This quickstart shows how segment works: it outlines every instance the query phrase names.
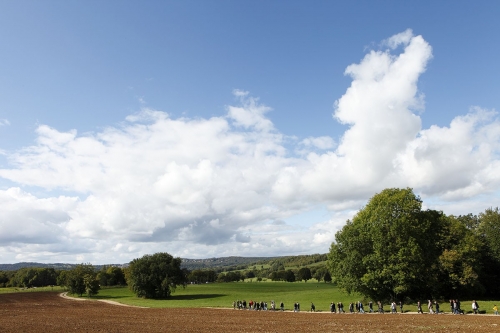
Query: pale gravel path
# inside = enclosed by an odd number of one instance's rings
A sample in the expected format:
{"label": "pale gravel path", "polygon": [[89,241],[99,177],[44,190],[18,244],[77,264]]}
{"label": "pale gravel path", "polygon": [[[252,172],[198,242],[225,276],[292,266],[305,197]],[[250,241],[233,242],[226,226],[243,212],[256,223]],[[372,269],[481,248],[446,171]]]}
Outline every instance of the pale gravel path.
{"label": "pale gravel path", "polygon": [[80,301],[98,301],[113,305],[128,307],[141,308],[148,308],[146,307],[137,306],[129,305],[125,304],[114,301],[108,300],[91,299],[79,298],[71,297],[67,295],[67,292],[62,292],[64,293],[59,294],[60,297],[71,300]]}

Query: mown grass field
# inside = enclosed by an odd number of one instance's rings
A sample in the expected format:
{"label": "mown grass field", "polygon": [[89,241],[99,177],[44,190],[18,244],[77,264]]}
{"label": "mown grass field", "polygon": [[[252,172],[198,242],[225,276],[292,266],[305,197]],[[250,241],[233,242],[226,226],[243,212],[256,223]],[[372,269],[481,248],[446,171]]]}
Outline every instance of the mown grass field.
{"label": "mown grass field", "polygon": [[[171,298],[166,300],[155,300],[138,298],[126,287],[101,289],[98,295],[92,298],[113,300],[124,304],[157,308],[189,308],[206,307],[227,308],[232,307],[233,301],[239,300],[268,302],[270,308],[272,299],[278,304],[283,301],[287,310],[292,310],[294,302],[300,302],[302,311],[310,311],[311,301],[316,305],[316,311],[328,312],[331,302],[342,302],[346,311],[350,302],[362,301],[365,307],[365,312],[368,308],[368,300],[357,294],[349,295],[333,285],[328,283],[302,282],[289,283],[283,282],[234,282],[232,283],[215,283],[195,285],[188,285],[185,289],[181,287],[176,289]],[[500,305],[500,301],[488,300],[478,300],[481,313],[493,314],[493,304]],[[407,312],[417,312],[416,304],[405,304],[403,310]],[[471,311],[471,301],[464,300],[461,307],[466,313]],[[447,300],[443,300],[440,304],[440,310],[446,312],[450,311]],[[427,311],[426,300],[422,300],[422,308]],[[389,305],[385,304],[384,309],[387,313],[390,309]],[[376,306],[374,301],[374,310]]]}
{"label": "mown grass field", "polygon": [[351,302],[362,300],[360,295],[348,295],[331,284],[303,282],[290,283],[282,282],[234,282],[232,283],[216,283],[193,285],[188,285],[185,289],[178,287],[169,300],[152,300],[137,298],[127,287],[101,289],[98,295],[93,298],[114,300],[125,304],[150,307],[166,307],[170,308],[197,307],[218,307],[225,308],[232,307],[233,301],[240,300],[266,302],[270,308],[272,299],[278,304],[283,301],[286,309],[291,310],[295,302],[300,302],[302,311],[308,311],[312,301],[315,305],[317,311],[329,311],[329,306],[332,301],[336,303],[340,301],[347,305]]}

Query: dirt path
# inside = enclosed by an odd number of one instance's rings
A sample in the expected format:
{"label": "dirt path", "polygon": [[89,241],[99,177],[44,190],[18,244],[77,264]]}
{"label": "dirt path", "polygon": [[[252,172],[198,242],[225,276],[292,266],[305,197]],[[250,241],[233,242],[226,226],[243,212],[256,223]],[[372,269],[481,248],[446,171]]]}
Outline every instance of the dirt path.
{"label": "dirt path", "polygon": [[79,298],[71,297],[67,295],[67,292],[62,292],[64,293],[60,293],[59,296],[66,299],[78,301],[97,301],[102,302],[113,305],[128,307],[137,308],[147,308],[145,307],[144,307],[129,305],[110,300],[92,299]]}

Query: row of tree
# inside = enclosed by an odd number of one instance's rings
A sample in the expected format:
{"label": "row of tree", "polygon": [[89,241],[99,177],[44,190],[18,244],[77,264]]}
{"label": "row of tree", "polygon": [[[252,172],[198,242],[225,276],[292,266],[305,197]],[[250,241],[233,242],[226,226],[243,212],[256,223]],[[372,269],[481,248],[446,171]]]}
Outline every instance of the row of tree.
{"label": "row of tree", "polygon": [[0,287],[18,287],[29,288],[56,285],[59,272],[52,268],[23,268],[16,271],[6,271],[0,272]]}
{"label": "row of tree", "polygon": [[[65,287],[72,294],[93,296],[98,293],[101,286],[128,285],[139,297],[158,298],[166,298],[174,291],[176,286],[191,283],[232,282],[242,281],[248,278],[256,278],[258,282],[267,279],[290,282],[301,281],[307,281],[313,277],[320,281],[331,282],[331,276],[324,265],[315,266],[311,268],[303,267],[299,269],[285,269],[283,262],[274,261],[272,267],[264,269],[262,264],[260,270],[255,269],[247,271],[240,271],[218,272],[212,269],[204,270],[199,269],[191,271],[180,268],[180,258],[174,258],[166,253],[158,253],[133,260],[127,268],[123,269],[115,266],[103,267],[98,271],[90,264],[81,264],[70,270],[56,270],[52,268],[23,268],[16,271],[0,272],[0,286],[21,287],[29,288],[56,285]],[[301,256],[300,260],[306,259],[309,263],[317,261],[318,255],[311,256]],[[290,262],[291,258],[285,258],[285,262]]]}
{"label": "row of tree", "polygon": [[334,282],[349,292],[358,292],[372,299],[387,299],[402,300],[407,298],[414,299],[456,298],[466,296],[477,297],[486,294],[490,296],[500,296],[500,289],[497,282],[500,277],[500,214],[498,208],[489,209],[477,216],[471,214],[464,216],[447,216],[442,211],[422,210],[422,200],[409,188],[405,189],[387,189],[374,196],[336,235],[328,256],[328,263]]}
{"label": "row of tree", "polygon": [[91,264],[81,264],[70,270],[56,270],[53,268],[22,268],[16,271],[4,271],[0,272],[0,287],[8,287],[31,288],[60,285],[67,288],[70,293],[82,295],[87,294],[90,296],[96,294],[100,286],[126,285],[124,271],[119,267],[103,267],[98,272]]}

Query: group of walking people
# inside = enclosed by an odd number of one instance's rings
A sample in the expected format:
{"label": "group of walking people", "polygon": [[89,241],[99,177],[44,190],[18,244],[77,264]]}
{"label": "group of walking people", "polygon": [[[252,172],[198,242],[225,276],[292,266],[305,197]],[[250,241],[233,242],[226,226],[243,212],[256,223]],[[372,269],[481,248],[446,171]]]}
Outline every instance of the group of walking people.
{"label": "group of walking people", "polygon": [[[233,309],[246,310],[246,309],[251,310],[261,310],[265,311],[269,310],[267,302],[261,301],[260,302],[251,300],[250,300],[247,305],[247,301],[245,300],[239,301],[241,300],[237,300],[233,302]],[[273,301],[271,301],[271,305],[270,310],[274,311],[278,309],[276,309],[276,304],[273,299]],[[282,301],[279,306],[281,311],[284,311],[284,304]]]}
{"label": "group of walking people", "polygon": [[[440,306],[438,302],[437,301],[433,301],[429,299],[427,302],[428,313],[431,314],[439,314],[440,312]],[[422,304],[419,300],[417,303],[417,313],[421,314],[424,313],[422,308]]]}
{"label": "group of walking people", "polygon": [[[263,301],[259,302],[255,302],[251,300],[249,302],[237,300],[233,302],[233,308],[243,310],[261,310],[265,311],[270,310],[274,311],[279,310],[284,311],[285,309],[284,303],[281,301],[278,308],[273,299],[270,308],[268,308],[268,303]],[[368,302],[368,308],[366,312],[362,301],[351,302],[348,307],[349,313],[381,313],[381,314],[385,313],[381,300],[376,303],[377,307],[376,312],[374,309],[374,304],[372,301]],[[451,314],[464,314],[464,312],[461,308],[461,302],[457,299],[451,299],[449,300]],[[439,304],[435,299],[434,301],[429,299],[427,302],[427,310],[429,314],[437,314],[441,313]],[[343,302],[330,302],[330,313],[346,313]],[[399,307],[399,313],[404,313],[403,308],[403,302],[401,301],[397,302],[393,301],[390,304],[390,312],[394,314],[397,313]],[[479,305],[475,299],[471,306],[473,314],[479,314]],[[422,304],[419,300],[417,303],[417,313],[423,314]],[[294,302],[294,312],[300,312],[300,302]],[[311,302],[310,312],[315,312],[316,310],[315,304]],[[498,309],[496,305],[494,305],[493,310],[494,314],[498,316]]]}

